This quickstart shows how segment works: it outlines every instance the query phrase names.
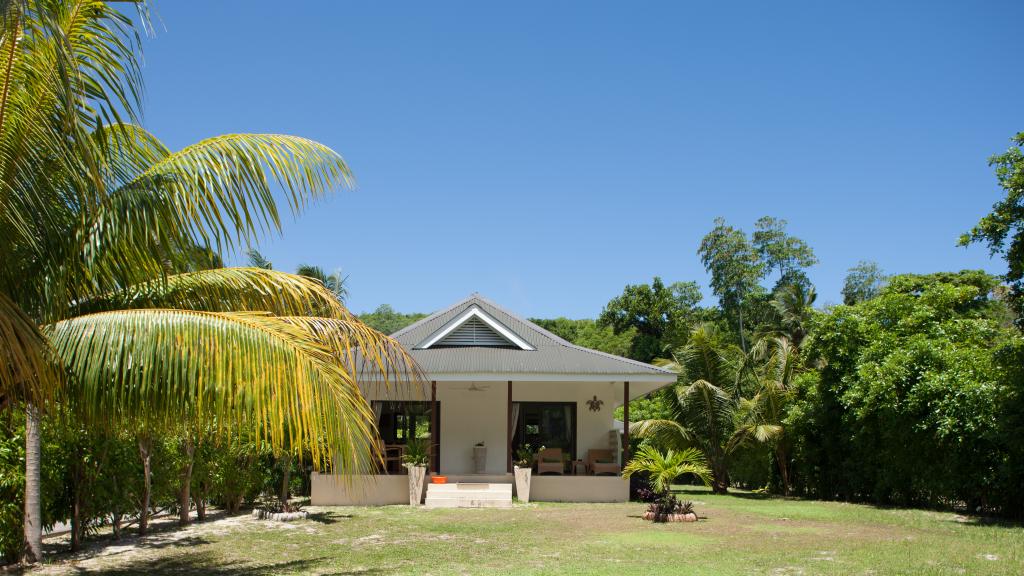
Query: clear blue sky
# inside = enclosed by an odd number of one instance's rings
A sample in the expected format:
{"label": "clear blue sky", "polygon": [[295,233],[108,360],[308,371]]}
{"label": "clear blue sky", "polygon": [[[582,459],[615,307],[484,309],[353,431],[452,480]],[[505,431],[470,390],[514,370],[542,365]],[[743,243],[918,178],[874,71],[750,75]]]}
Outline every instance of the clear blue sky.
{"label": "clear blue sky", "polygon": [[1007,148],[1011,135],[1024,128],[1024,81],[1020,23],[1024,21],[1024,2],[734,2],[730,3],[410,2],[178,2],[158,1],[158,35],[145,43],[146,125],[174,148],[227,132],[281,132],[311,137],[341,152],[355,172],[360,186],[316,206],[260,247],[280,270],[306,261],[350,274],[351,308],[360,313],[387,302],[402,311],[434,311],[476,290],[526,316],[592,317],[629,282],[692,280],[708,285],[695,249],[717,215],[749,231],[762,214],[788,219],[791,232],[812,244],[822,262],[809,272],[824,302],[837,302],[846,270],[860,259],[876,260],[887,272],[926,272],[966,268],[1005,269],[981,247],[958,249],[956,240],[1000,195],[986,157]]}

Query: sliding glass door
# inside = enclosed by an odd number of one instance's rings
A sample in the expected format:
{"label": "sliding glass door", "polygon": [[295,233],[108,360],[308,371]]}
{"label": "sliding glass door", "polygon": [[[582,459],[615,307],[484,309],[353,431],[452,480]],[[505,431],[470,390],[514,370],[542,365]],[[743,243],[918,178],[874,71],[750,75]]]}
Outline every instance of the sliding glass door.
{"label": "sliding glass door", "polygon": [[515,402],[513,406],[513,453],[525,444],[529,444],[533,452],[538,451],[542,446],[548,448],[559,448],[573,459],[576,459],[576,403],[566,402]]}
{"label": "sliding glass door", "polygon": [[[389,472],[402,472],[400,459],[401,449],[413,439],[420,439],[429,443],[431,438],[431,403],[422,401],[374,401],[372,405],[377,421],[379,433],[386,450],[386,464]],[[439,446],[434,446],[431,456],[435,466],[439,463]],[[440,402],[438,402],[438,422],[440,422]],[[438,443],[440,443],[440,431],[438,431]]]}

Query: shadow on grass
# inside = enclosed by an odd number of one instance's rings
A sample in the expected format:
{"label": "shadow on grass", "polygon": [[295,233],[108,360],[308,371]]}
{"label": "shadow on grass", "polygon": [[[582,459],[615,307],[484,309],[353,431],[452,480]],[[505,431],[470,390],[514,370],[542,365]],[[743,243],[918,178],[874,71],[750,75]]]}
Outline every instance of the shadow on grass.
{"label": "shadow on grass", "polygon": [[[247,562],[218,560],[207,553],[188,553],[163,558],[129,561],[115,567],[104,567],[95,571],[72,567],[77,573],[100,573],[116,576],[140,575],[157,576],[166,574],[183,575],[200,575],[207,574],[219,576],[239,576],[244,575],[265,576],[284,573],[303,573],[310,572],[318,565],[330,559],[321,558],[284,561],[260,565]],[[361,574],[381,574],[380,569],[361,570],[355,571],[337,571],[317,572],[325,576],[339,576]]]}
{"label": "shadow on grass", "polygon": [[306,519],[315,522],[326,525],[336,524],[341,519],[350,519],[355,517],[351,514],[343,514],[328,512],[309,513]]}
{"label": "shadow on grass", "polygon": [[[732,491],[718,495],[754,500],[787,500],[787,498],[782,496],[765,493]],[[715,495],[709,490],[697,488],[684,488],[674,487],[671,492],[678,495],[699,496],[708,496]]]}

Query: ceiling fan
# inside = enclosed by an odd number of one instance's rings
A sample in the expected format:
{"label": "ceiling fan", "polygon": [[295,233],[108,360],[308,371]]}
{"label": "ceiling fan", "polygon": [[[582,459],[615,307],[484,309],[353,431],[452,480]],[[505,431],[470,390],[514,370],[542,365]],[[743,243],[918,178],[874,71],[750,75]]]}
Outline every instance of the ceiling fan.
{"label": "ceiling fan", "polygon": [[465,390],[471,392],[483,392],[489,389],[490,386],[487,385],[483,386],[479,386],[475,383],[471,383],[470,386],[462,388],[453,388],[459,390]]}

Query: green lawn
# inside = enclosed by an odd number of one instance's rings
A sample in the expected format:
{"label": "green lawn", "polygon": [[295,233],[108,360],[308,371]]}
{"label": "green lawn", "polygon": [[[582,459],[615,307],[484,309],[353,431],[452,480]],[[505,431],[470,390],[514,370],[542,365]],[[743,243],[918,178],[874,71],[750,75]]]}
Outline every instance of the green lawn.
{"label": "green lawn", "polygon": [[119,546],[101,545],[78,557],[58,556],[43,571],[55,574],[86,572],[113,574],[419,574],[705,574],[712,575],[909,574],[1024,575],[1024,527],[984,523],[950,513],[874,508],[869,506],[764,498],[750,494],[715,496],[696,490],[688,492],[703,520],[695,524],[651,524],[640,519],[644,504],[529,504],[509,510],[425,510],[400,506],[376,508],[311,508],[313,519],[285,524],[235,517],[205,523],[183,531],[169,531]]}

